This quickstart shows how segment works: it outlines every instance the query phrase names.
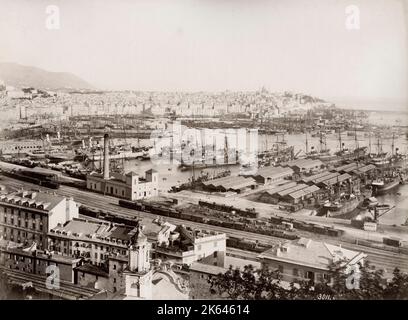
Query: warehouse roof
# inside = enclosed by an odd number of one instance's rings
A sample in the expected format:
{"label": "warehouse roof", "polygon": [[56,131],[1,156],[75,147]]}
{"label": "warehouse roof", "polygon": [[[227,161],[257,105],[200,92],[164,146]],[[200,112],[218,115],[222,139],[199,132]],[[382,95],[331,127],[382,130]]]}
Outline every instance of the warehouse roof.
{"label": "warehouse roof", "polygon": [[357,163],[349,163],[351,164],[347,164],[339,167],[334,168],[335,171],[340,172],[340,171],[349,172],[357,168],[358,167]]}
{"label": "warehouse roof", "polygon": [[299,190],[304,189],[308,187],[308,185],[304,184],[299,184],[291,188],[281,191],[277,193],[280,197],[282,197],[289,194]]}
{"label": "warehouse roof", "polygon": [[297,199],[310,194],[316,191],[320,190],[320,188],[314,185],[313,185],[303,189],[299,190],[289,194],[288,196],[294,199]]}
{"label": "warehouse roof", "polygon": [[285,190],[293,187],[297,185],[297,183],[295,182],[289,182],[284,184],[269,190],[267,190],[265,191],[271,195],[275,194],[283,190]]}
{"label": "warehouse roof", "polygon": [[227,190],[230,189],[238,189],[248,187],[252,185],[256,185],[256,181],[252,178],[250,177],[246,178],[241,176],[228,176],[230,177],[225,177],[208,181],[204,181],[203,184],[207,186],[212,186],[216,188],[223,188]]}
{"label": "warehouse roof", "polygon": [[252,176],[261,176],[266,178],[269,177],[286,175],[290,175],[293,174],[293,170],[291,168],[285,167],[279,167],[281,166],[276,167],[270,166],[266,166],[268,167],[263,167],[257,170],[257,172]]}
{"label": "warehouse roof", "polygon": [[332,173],[328,171],[325,171],[314,175],[308,176],[303,177],[301,181],[306,182],[304,183],[311,182],[315,182],[314,180],[327,176],[331,174],[333,174]]}
{"label": "warehouse roof", "polygon": [[321,182],[323,185],[328,186],[338,183],[351,178],[351,176],[347,173],[340,175],[334,178]]}
{"label": "warehouse roof", "polygon": [[372,164],[371,164],[358,168],[355,169],[351,172],[357,174],[365,173],[371,170],[376,169],[376,166]]}
{"label": "warehouse roof", "polygon": [[326,181],[330,179],[332,179],[340,175],[338,172],[334,172],[336,173],[330,173],[330,174],[319,178],[314,180],[313,182],[316,184],[320,183],[324,181]]}
{"label": "warehouse roof", "polygon": [[[298,240],[298,241],[275,246],[260,254],[258,257],[264,259],[287,262],[291,264],[312,267],[325,270],[329,270],[332,263],[338,261],[342,261],[345,265],[354,264],[367,256],[364,253],[350,250],[337,246],[321,242],[303,238]],[[281,249],[285,246],[285,250]]]}

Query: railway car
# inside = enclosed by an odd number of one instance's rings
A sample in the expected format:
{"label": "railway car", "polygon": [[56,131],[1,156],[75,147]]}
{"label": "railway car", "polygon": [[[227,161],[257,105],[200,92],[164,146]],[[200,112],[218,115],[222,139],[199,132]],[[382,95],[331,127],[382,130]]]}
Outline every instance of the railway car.
{"label": "railway car", "polygon": [[383,242],[384,244],[396,247],[401,247],[402,245],[402,240],[398,238],[392,237],[387,237],[389,238],[384,237],[383,240]]}

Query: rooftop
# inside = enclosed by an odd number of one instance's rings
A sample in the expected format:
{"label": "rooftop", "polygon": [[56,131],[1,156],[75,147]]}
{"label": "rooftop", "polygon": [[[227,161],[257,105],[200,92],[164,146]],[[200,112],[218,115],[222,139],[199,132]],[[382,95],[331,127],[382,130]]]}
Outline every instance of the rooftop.
{"label": "rooftop", "polygon": [[308,187],[308,185],[304,184],[297,184],[297,185],[292,187],[288,189],[283,190],[277,193],[278,195],[282,197],[297,191],[300,190],[304,189]]}
{"label": "rooftop", "polygon": [[53,229],[56,233],[62,233],[68,235],[76,235],[74,234],[81,235],[92,235],[107,236],[109,233],[110,225],[106,223],[90,221],[86,221],[78,219],[72,219],[62,226],[58,226]]}
{"label": "rooftop", "polygon": [[125,226],[114,226],[111,230],[110,235],[109,233],[108,237],[123,240],[130,240],[130,234],[134,228]]}
{"label": "rooftop", "polygon": [[351,164],[347,164],[334,168],[334,170],[339,172],[340,171],[348,172],[353,170],[357,168],[358,167],[357,163],[349,163]]}
{"label": "rooftop", "polygon": [[284,184],[278,186],[274,188],[265,191],[271,195],[275,194],[279,192],[293,187],[297,185],[297,183],[293,181],[292,182],[288,182]]}
{"label": "rooftop", "polygon": [[218,266],[217,266],[205,264],[198,262],[193,262],[190,266],[190,270],[193,271],[214,275],[218,275],[220,273],[224,274],[227,270],[228,269]]}
{"label": "rooftop", "polygon": [[289,166],[290,167],[295,166],[303,168],[306,167],[311,167],[320,166],[324,164],[319,160],[305,159],[296,159],[298,160],[293,160],[286,163],[285,162],[285,166]]}
{"label": "rooftop", "polygon": [[344,181],[351,178],[351,177],[348,173],[344,173],[344,174],[337,176],[327,180],[321,182],[323,185],[328,186]]}
{"label": "rooftop", "polygon": [[227,176],[229,177],[224,177],[208,181],[201,182],[205,185],[209,186],[211,185],[215,187],[222,187],[225,189],[237,189],[245,187],[252,185],[256,185],[256,183],[254,179],[249,177],[250,178],[246,178],[241,176]]}
{"label": "rooftop", "polygon": [[365,173],[372,170],[376,169],[376,166],[372,164],[371,164],[358,168],[354,169],[352,172],[352,173],[357,174]]}
{"label": "rooftop", "polygon": [[325,171],[314,175],[302,177],[302,181],[306,183],[309,182],[313,182],[317,179],[319,179],[332,174],[332,173],[328,171]]}
{"label": "rooftop", "polygon": [[90,264],[85,264],[75,268],[77,271],[91,274],[108,278],[109,276],[109,272],[104,269],[100,267]]}
{"label": "rooftop", "polygon": [[267,166],[265,167],[259,168],[255,174],[253,175],[258,176],[268,177],[279,176],[289,174],[293,174],[293,170],[291,168],[278,166],[276,167],[271,166]]}
{"label": "rooftop", "polygon": [[269,260],[275,260],[293,264],[312,267],[320,269],[328,270],[331,264],[337,261],[343,261],[347,264],[351,263],[355,263],[367,256],[364,253],[353,251],[337,246],[305,238],[302,238],[293,242],[288,242],[283,245],[278,245],[260,254],[258,258]]}
{"label": "rooftop", "polygon": [[24,191],[14,192],[0,195],[0,201],[5,202],[13,203],[18,205],[27,206],[41,210],[50,211],[55,207],[61,202],[65,200],[65,197],[54,194],[42,192]]}
{"label": "rooftop", "polygon": [[299,190],[289,194],[288,196],[294,199],[297,199],[310,194],[319,190],[321,189],[314,185],[311,186],[304,189]]}
{"label": "rooftop", "polygon": [[198,229],[193,229],[192,227],[188,227],[182,226],[182,230],[191,236],[192,238],[197,239],[213,236],[221,235],[224,233],[221,233],[214,231]]}

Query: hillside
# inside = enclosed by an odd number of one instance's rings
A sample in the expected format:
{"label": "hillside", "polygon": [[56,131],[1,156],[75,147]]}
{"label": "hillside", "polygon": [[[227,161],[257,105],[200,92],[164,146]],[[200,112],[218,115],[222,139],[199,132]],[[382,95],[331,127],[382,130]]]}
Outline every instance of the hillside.
{"label": "hillside", "polygon": [[51,72],[38,68],[29,66],[25,66],[13,63],[0,63],[0,79],[3,80],[6,85],[13,86],[18,88],[27,87],[32,87],[40,89],[56,90],[63,89],[94,89],[91,85],[82,79],[70,73],[62,72]]}

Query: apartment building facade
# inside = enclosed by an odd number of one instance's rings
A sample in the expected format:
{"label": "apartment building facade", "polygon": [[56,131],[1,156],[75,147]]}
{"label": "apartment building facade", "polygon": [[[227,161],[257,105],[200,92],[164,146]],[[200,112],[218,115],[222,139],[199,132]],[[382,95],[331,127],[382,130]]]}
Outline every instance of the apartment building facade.
{"label": "apartment building facade", "polygon": [[48,242],[47,237],[48,232],[59,224],[64,224],[65,222],[78,217],[78,206],[72,198],[67,198],[48,193],[28,191],[21,191],[0,195],[0,235],[3,239],[25,244],[30,245],[36,241],[38,249],[47,249]]}

